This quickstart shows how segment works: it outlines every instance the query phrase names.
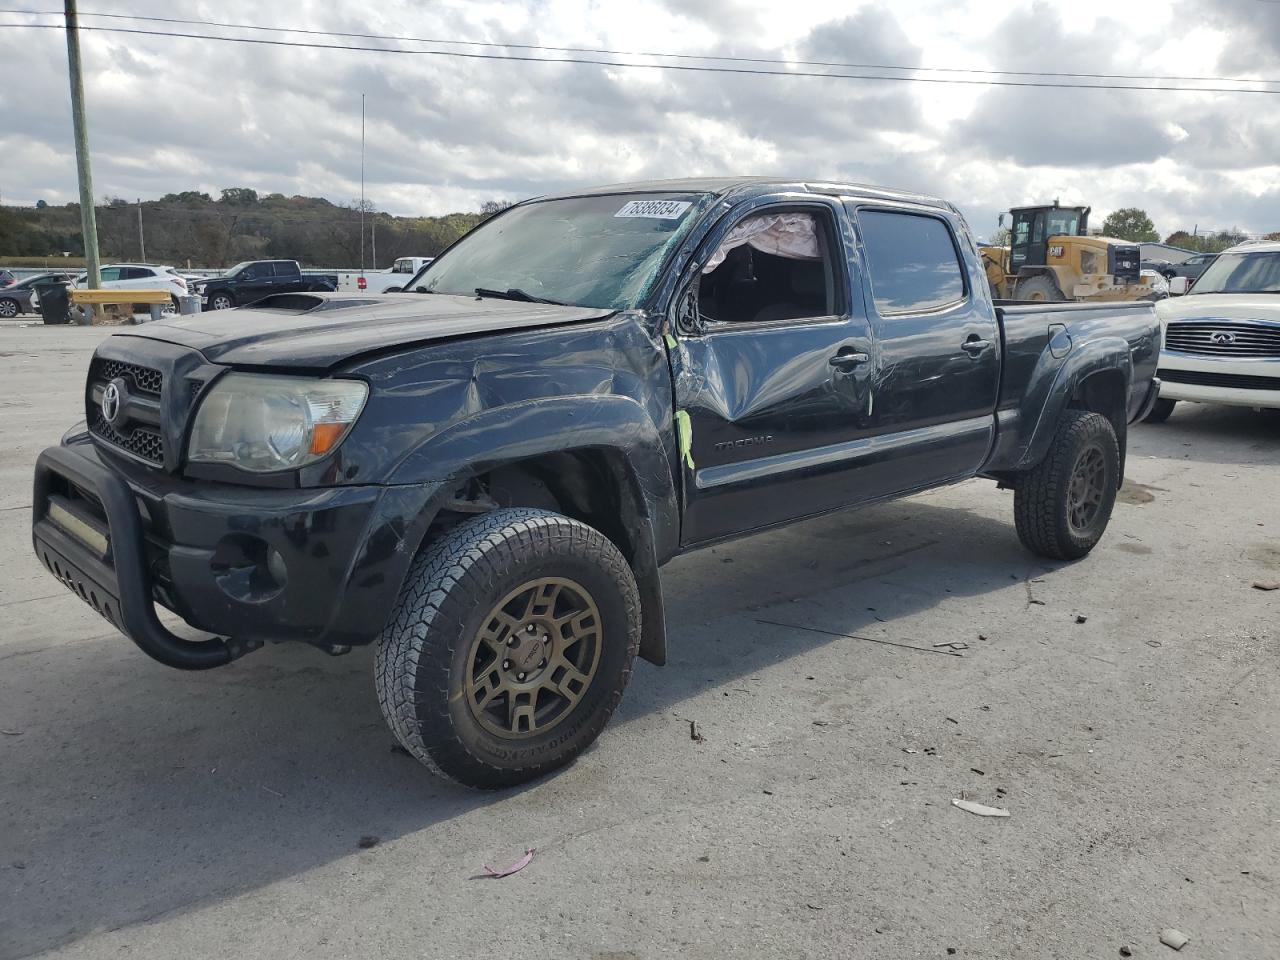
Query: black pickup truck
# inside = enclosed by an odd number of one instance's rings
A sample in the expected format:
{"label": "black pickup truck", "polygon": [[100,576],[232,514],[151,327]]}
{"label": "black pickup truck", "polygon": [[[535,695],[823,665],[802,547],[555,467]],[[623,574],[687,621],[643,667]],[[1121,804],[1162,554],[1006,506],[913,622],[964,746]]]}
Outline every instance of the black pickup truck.
{"label": "black pickup truck", "polygon": [[[951,204],[905,193],[839,184],[738,180],[687,180],[610,187],[524,202],[487,221],[414,277],[403,295],[274,294],[250,310],[147,324],[105,339],[90,364],[84,395],[88,421],[38,457],[32,529],[36,553],[51,572],[157,660],[185,670],[218,667],[269,642],[304,641],[332,654],[377,642],[375,685],[387,721],[403,746],[436,772],[476,787],[507,787],[566,764],[596,738],[619,701],[637,655],[661,665],[667,645],[659,567],[678,553],[806,517],[981,476],[1013,488],[1016,531],[1030,551],[1059,560],[1084,557],[1103,535],[1123,473],[1126,430],[1156,399],[1160,330],[1150,304],[993,304],[969,228]],[[212,637],[192,640],[160,624],[156,603]]]}
{"label": "black pickup truck", "polygon": [[239,263],[220,276],[194,282],[205,310],[221,310],[251,304],[274,294],[310,292],[331,292],[337,290],[338,278],[336,274],[304,274],[295,260],[259,260]]}

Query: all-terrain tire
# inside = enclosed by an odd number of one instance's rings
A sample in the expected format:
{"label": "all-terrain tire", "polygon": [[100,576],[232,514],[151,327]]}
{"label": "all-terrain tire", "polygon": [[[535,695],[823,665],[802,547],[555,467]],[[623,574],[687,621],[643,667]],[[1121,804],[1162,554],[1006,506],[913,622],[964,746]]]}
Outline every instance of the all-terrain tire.
{"label": "all-terrain tire", "polygon": [[1156,424],[1165,422],[1171,415],[1174,410],[1177,401],[1172,399],[1167,399],[1161,398],[1156,400],[1148,414],[1143,418],[1143,422]]}
{"label": "all-terrain tire", "polygon": [[[1108,524],[1119,485],[1119,448],[1114,429],[1109,420],[1097,413],[1069,410],[1059,425],[1047,455],[1037,466],[1019,475],[1015,488],[1015,520],[1018,537],[1027,548],[1043,557],[1061,560],[1073,560],[1087,555],[1100,540]],[[1074,482],[1080,484],[1082,470],[1089,469],[1091,478],[1096,478],[1098,499],[1086,522],[1073,522]]]}
{"label": "all-terrain tire", "polygon": [[1052,278],[1044,275],[1037,275],[1018,282],[1015,289],[1015,299],[1042,302],[1059,302],[1066,299]]}
{"label": "all-terrain tire", "polygon": [[[465,522],[422,551],[412,565],[380,637],[375,662],[375,684],[382,713],[401,745],[437,775],[477,789],[500,789],[523,783],[570,763],[596,739],[612,715],[629,680],[641,637],[641,610],[638,590],[630,567],[613,542],[585,523],[546,510],[516,508],[496,510]],[[598,664],[579,699],[548,731],[499,736],[482,724],[469,697],[478,634],[501,599],[538,578],[564,578],[587,593],[599,612]]]}

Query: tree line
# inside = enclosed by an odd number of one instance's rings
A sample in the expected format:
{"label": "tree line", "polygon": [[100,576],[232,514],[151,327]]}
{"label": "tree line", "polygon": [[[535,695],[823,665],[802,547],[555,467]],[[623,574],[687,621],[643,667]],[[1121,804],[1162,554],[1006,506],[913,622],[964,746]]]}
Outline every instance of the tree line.
{"label": "tree line", "polygon": [[[221,190],[217,200],[201,191],[183,191],[140,203],[121,198],[108,198],[96,209],[100,255],[103,261],[134,261],[144,259],[184,267],[222,268],[249,259],[296,259],[304,266],[359,266],[361,262],[361,209],[359,201],[336,204],[322,198],[269,193],[261,196],[252,188],[234,187]],[[368,269],[385,268],[401,256],[434,256],[481,221],[510,205],[503,201],[487,201],[478,212],[459,212],[436,217],[399,217],[375,210],[367,200],[363,212],[363,263]],[[34,207],[0,207],[0,257],[84,257],[79,203],[56,206],[40,202]]]}
{"label": "tree line", "polygon": [[[1160,235],[1149,216],[1143,209],[1131,207],[1117,210],[1108,216],[1102,226],[1102,235],[1139,243],[1160,242]],[[1216,253],[1249,239],[1249,235],[1234,227],[1203,233],[1177,230],[1169,234],[1163,242],[1175,246],[1204,253]],[[1264,235],[1267,240],[1280,240],[1280,231]]]}

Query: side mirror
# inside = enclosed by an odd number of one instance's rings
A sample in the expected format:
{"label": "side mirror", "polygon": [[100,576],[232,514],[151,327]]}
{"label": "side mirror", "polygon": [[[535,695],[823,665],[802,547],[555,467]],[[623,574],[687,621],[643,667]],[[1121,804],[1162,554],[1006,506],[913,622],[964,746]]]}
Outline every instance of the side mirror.
{"label": "side mirror", "polygon": [[1187,293],[1191,284],[1189,278],[1181,276],[1175,276],[1168,281],[1169,292],[1171,296],[1181,296]]}
{"label": "side mirror", "polygon": [[999,213],[997,221],[998,227],[1003,227],[1005,219],[1005,213]]}

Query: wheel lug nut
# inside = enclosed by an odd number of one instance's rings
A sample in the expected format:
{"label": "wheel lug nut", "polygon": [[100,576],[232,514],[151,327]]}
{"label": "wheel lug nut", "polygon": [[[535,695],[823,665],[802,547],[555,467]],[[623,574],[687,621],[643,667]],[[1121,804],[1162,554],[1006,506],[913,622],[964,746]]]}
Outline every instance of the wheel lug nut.
{"label": "wheel lug nut", "polygon": [[508,639],[507,644],[509,646],[515,646],[517,642],[514,636],[513,636]]}
{"label": "wheel lug nut", "polygon": [[535,627],[533,624],[529,624],[526,628],[527,633],[535,633]]}
{"label": "wheel lug nut", "polygon": [[503,669],[509,669],[511,666],[511,660],[504,660],[502,664]]}
{"label": "wheel lug nut", "polygon": [[522,672],[517,675],[517,679],[520,681],[524,681],[526,677],[526,674]]}
{"label": "wheel lug nut", "polygon": [[541,668],[545,667],[547,663],[547,659],[544,659],[540,661],[539,666]]}

